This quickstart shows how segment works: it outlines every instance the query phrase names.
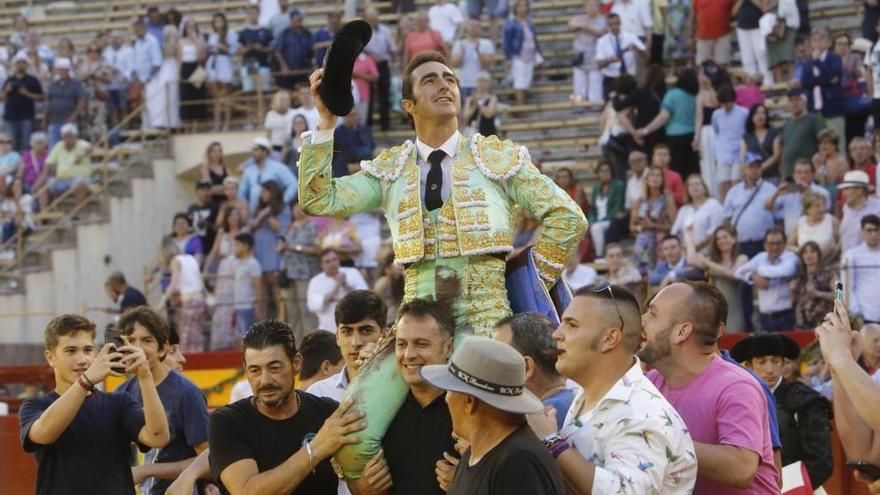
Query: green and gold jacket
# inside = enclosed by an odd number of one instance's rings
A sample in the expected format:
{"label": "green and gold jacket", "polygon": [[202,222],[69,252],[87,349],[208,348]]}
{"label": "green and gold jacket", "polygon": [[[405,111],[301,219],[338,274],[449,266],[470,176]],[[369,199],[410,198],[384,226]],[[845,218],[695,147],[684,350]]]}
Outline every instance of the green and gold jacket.
{"label": "green and gold jacket", "polygon": [[384,210],[391,231],[396,262],[404,265],[427,259],[506,253],[513,250],[514,222],[517,207],[521,207],[542,222],[543,228],[533,253],[541,278],[548,287],[558,279],[565,264],[585,233],[587,222],[580,208],[568,195],[532,164],[526,147],[496,138],[475,135],[470,139],[461,137],[452,171],[451,195],[439,212],[438,222],[432,221],[421,200],[419,171],[416,146],[411,140],[381,153],[376,159],[361,162],[361,171],[354,175],[333,179],[331,173],[332,141],[312,145],[312,135],[306,133],[299,164],[299,202],[308,214],[323,216],[348,216],[364,211],[379,208]]}

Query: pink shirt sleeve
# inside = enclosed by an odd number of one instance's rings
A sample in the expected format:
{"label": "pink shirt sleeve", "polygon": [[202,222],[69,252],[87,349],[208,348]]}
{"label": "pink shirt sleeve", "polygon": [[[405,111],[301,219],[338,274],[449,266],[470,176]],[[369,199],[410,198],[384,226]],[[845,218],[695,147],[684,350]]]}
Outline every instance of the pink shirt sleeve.
{"label": "pink shirt sleeve", "polygon": [[769,442],[766,398],[761,390],[756,386],[741,380],[724,387],[718,399],[717,422],[719,444],[744,448],[753,452],[763,458],[765,438]]}

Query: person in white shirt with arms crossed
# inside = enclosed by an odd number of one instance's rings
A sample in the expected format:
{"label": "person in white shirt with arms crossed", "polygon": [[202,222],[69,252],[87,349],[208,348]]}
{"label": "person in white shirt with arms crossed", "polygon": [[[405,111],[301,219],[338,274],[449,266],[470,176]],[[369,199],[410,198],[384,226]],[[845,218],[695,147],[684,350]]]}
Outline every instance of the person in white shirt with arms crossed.
{"label": "person in white shirt with arms crossed", "polygon": [[309,283],[307,291],[308,295],[307,302],[308,309],[318,316],[320,329],[335,331],[336,327],[336,322],[334,314],[337,302],[341,300],[345,295],[354,290],[367,290],[368,286],[358,270],[350,267],[341,267],[338,254],[331,248],[321,251],[320,258],[322,272],[312,278]]}

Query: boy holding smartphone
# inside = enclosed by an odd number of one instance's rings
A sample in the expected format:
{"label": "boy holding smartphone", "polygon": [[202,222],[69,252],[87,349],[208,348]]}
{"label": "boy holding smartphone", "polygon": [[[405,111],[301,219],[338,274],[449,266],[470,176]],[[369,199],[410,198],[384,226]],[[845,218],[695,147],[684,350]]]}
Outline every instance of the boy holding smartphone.
{"label": "boy holding smartphone", "polygon": [[[106,344],[96,352],[94,323],[79,315],[63,315],[52,319],[45,330],[45,356],[54,373],[56,389],[48,395],[26,399],[19,412],[21,443],[25,451],[34,453],[38,464],[36,494],[59,495],[88,492],[94,494],[135,494],[129,461],[129,444],[136,441],[142,449],[163,447],[169,440],[168,422],[144,352],[123,337],[124,345]],[[108,376],[123,376],[112,368],[124,367],[124,372],[136,375],[143,399],[143,408],[127,395],[102,393],[94,387]]]}

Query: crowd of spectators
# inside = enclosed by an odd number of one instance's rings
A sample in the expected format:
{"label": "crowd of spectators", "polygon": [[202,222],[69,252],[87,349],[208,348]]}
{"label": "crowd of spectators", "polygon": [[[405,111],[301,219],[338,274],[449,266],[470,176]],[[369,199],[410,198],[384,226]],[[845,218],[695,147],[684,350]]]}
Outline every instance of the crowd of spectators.
{"label": "crowd of spectators", "polygon": [[[11,40],[10,71],[2,86],[4,131],[0,136],[2,241],[35,228],[31,215],[69,189],[78,203],[89,193],[91,146],[143,99],[142,126],[187,131],[212,118],[215,132],[232,126],[232,106],[226,98],[235,88],[266,93],[271,100],[249,158],[240,164],[226,164],[221,142],[208,145],[191,207],[174,215],[150,271],[162,294],[155,309],[165,313],[184,353],[242,347],[259,375],[275,346],[291,389],[297,347],[302,353],[301,381],[309,387],[294,403],[317,413],[315,447],[320,456],[305,486],[373,493],[395,486],[421,493],[425,483],[461,494],[487,470],[501,470],[514,449],[536,455],[520,480],[556,493],[569,486],[616,489],[621,479],[662,465],[665,487],[697,486],[698,493],[724,493],[733,486],[774,494],[781,464],[802,460],[815,487],[831,475],[812,449],[792,442],[818,442],[829,449],[830,398],[847,454],[873,461],[878,391],[880,356],[880,200],[877,196],[880,110],[880,10],[874,1],[865,2],[865,23],[859,36],[811,28],[806,0],[585,0],[583,11],[566,24],[573,33],[571,102],[602,101],[600,157],[591,189],[582,188],[573,169],[547,166],[555,181],[584,210],[591,227],[563,274],[576,296],[557,330],[536,315],[516,315],[497,324],[494,344],[479,338],[452,354],[448,310],[428,300],[404,303],[404,274],[388,248],[377,213],[330,219],[307,216],[297,202],[299,152],[303,132],[317,128],[319,116],[306,84],[344,18],[333,12],[313,34],[300,10],[281,0],[276,12],[248,6],[246,24],[235,31],[221,11],[204,30],[180,12],[151,9],[126,32],[100,33],[81,55],[68,39],[52,51],[22,17]],[[381,22],[377,9],[367,6],[361,14],[374,28],[373,38],[355,62],[352,89],[356,106],[334,129],[333,177],[355,174],[378,151],[372,131],[391,129],[402,64],[429,50],[445,54],[460,79],[461,129],[486,135],[500,132],[501,98],[492,91],[496,53],[502,54],[516,115],[528,103],[537,68],[546,63],[529,1],[438,1],[428,10],[415,11],[411,2],[393,2],[400,19],[395,30]],[[357,419],[345,403],[337,413],[317,396],[339,401],[362,363],[358,353],[379,339],[390,322],[396,322],[398,363],[416,355],[419,366],[498,360],[500,368],[525,356],[522,374],[484,377],[513,380],[539,398],[506,411],[494,397],[453,389],[441,375],[400,370],[412,394],[362,479],[338,481],[325,459],[350,439],[340,432]],[[181,486],[208,475],[207,442],[221,447],[211,456],[213,479],[230,487],[246,424],[241,417],[260,408],[239,401],[212,419],[211,434],[187,436],[186,455],[202,472],[177,472]],[[157,448],[169,429],[155,415],[157,398],[145,392],[127,438]],[[148,348],[131,341],[129,394],[167,372]],[[414,414],[437,416],[436,445],[409,460],[402,448]],[[600,409],[599,427],[624,424],[598,442],[579,420],[624,383],[634,387],[634,402]],[[128,313],[119,326],[143,345],[143,330],[163,345],[164,322]],[[731,357],[755,372],[753,376],[714,354],[723,333],[756,332]],[[30,409],[22,440],[31,451],[58,438]],[[91,331],[87,322],[54,322],[47,331],[47,349]],[[809,440],[793,440],[808,406],[783,399],[794,389],[808,399],[819,425]],[[777,331],[815,328],[822,347],[793,350]],[[140,300],[118,273],[107,282],[107,293],[123,311]],[[616,447],[639,452],[638,468],[604,458],[588,481],[580,473]],[[521,211],[516,222],[515,249],[529,247],[541,224]],[[68,375],[67,385],[86,389],[111,371],[106,350],[84,385]],[[262,417],[285,404],[262,405],[255,435],[270,440],[273,429]],[[538,412],[541,402],[556,409],[528,419],[553,458],[523,425],[521,412]],[[732,447],[715,430],[726,421],[743,425]],[[471,446],[460,463],[453,456],[452,426]],[[509,436],[499,448],[477,433],[482,424]],[[642,405],[646,418],[641,431],[623,421]],[[773,84],[784,96],[784,109],[763,94]],[[467,462],[477,449],[491,461],[478,469]],[[747,411],[727,409],[729,396],[748,404]],[[244,394],[262,384],[249,369]],[[662,440],[663,449],[641,441],[648,431]],[[690,334],[671,342],[670,329],[688,327]],[[845,301],[836,301],[836,280],[843,280]],[[656,369],[643,376],[635,356]],[[479,23],[484,8],[491,27],[486,34]],[[252,455],[279,456],[269,446]],[[436,398],[448,388],[448,409]],[[135,482],[155,475],[134,471]],[[133,426],[154,436],[143,440]]]}

